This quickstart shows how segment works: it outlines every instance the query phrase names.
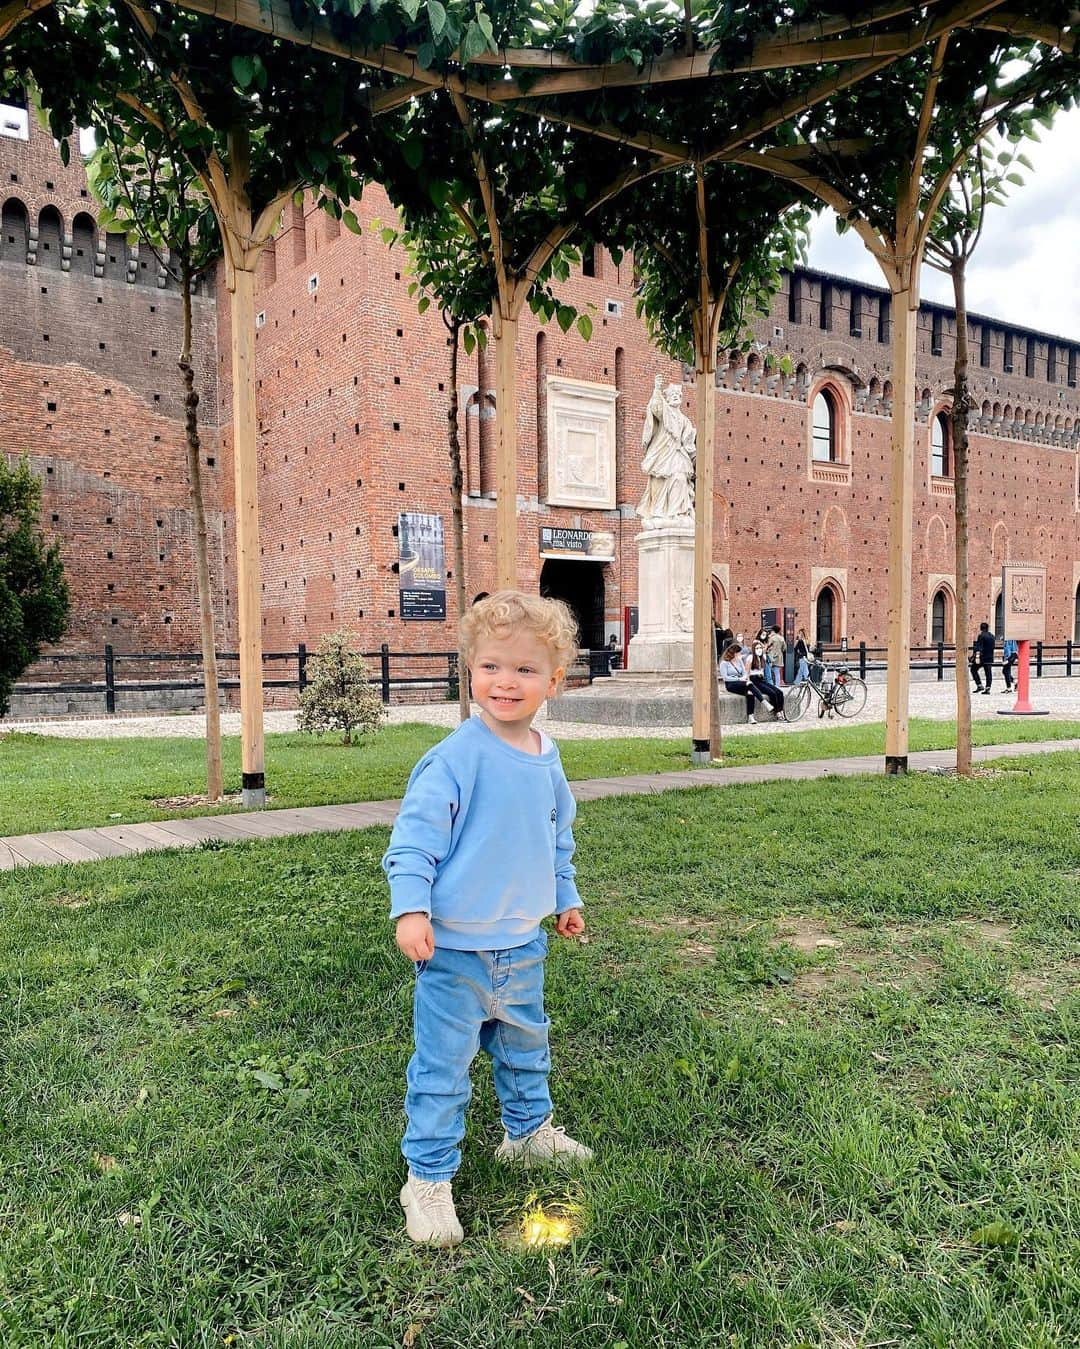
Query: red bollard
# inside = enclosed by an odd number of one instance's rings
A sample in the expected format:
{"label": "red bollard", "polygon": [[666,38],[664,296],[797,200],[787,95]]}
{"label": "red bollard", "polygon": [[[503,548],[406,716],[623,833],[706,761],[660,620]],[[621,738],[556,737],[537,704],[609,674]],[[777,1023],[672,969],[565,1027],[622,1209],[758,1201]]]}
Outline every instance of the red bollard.
{"label": "red bollard", "polygon": [[999,709],[998,715],[1036,716],[1049,714],[1047,709],[1033,709],[1030,700],[1030,640],[1018,640],[1017,690],[1017,699],[1012,709]]}

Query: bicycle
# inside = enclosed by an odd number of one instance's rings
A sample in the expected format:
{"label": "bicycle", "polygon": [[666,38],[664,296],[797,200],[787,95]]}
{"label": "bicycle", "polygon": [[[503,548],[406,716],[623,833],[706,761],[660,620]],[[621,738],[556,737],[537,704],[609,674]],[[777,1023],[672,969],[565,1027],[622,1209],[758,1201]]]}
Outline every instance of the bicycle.
{"label": "bicycle", "polygon": [[784,710],[787,722],[797,722],[808,709],[815,694],[818,699],[818,717],[832,716],[834,712],[845,718],[855,717],[864,707],[867,699],[867,687],[865,681],[851,673],[846,665],[837,665],[833,670],[822,661],[811,665],[809,677],[795,684],[786,692]]}

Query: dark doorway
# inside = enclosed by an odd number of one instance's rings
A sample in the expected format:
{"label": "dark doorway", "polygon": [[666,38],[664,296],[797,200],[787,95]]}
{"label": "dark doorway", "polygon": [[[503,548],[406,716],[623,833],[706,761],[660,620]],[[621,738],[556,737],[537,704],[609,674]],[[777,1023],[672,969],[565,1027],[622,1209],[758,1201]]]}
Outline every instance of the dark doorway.
{"label": "dark doorway", "polygon": [[569,606],[578,623],[580,646],[598,650],[605,645],[604,624],[604,594],[603,563],[549,558],[544,562],[540,578],[540,592],[542,596],[561,599]]}
{"label": "dark doorway", "polygon": [[995,633],[1000,640],[1003,636],[1005,624],[1004,617],[1004,595],[1002,590],[999,594],[995,603],[994,628]]}

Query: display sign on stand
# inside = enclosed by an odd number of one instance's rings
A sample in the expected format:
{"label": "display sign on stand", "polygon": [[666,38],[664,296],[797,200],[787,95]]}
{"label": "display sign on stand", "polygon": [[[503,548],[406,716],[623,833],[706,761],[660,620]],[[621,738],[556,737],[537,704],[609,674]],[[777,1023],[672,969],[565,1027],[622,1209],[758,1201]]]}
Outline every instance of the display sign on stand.
{"label": "display sign on stand", "polygon": [[1034,709],[1030,702],[1030,643],[1045,641],[1046,619],[1046,569],[1042,564],[1015,562],[1004,564],[1002,571],[1002,586],[1004,629],[998,638],[1015,640],[1018,644],[1017,699],[1012,709],[999,709],[999,715],[1033,716],[1048,715],[1048,709]]}

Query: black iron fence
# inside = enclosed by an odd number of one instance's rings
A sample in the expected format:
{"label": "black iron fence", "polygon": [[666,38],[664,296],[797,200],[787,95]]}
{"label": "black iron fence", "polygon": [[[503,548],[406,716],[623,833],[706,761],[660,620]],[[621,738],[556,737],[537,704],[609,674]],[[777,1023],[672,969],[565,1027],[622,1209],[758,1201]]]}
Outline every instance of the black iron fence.
{"label": "black iron fence", "polygon": [[[1068,640],[1057,644],[1038,642],[1032,644],[1032,674],[1036,677],[1054,675],[1069,677],[1080,672],[1080,645]],[[865,679],[868,673],[884,673],[887,668],[887,647],[869,647],[864,641],[854,644],[824,646],[825,659],[830,663],[846,663]],[[938,643],[926,646],[910,647],[910,667],[912,671],[932,672],[939,682],[951,677],[955,668],[956,648],[952,644]],[[996,654],[1000,661],[1000,645]]]}
{"label": "black iron fence", "polygon": [[[19,698],[48,697],[61,694],[100,695],[107,714],[123,709],[125,695],[202,690],[200,653],[120,652],[107,643],[101,653],[56,653],[43,656],[34,667],[35,681],[15,684],[13,692]],[[427,691],[451,701],[459,696],[458,652],[395,652],[385,643],[376,651],[363,653],[383,702],[412,701]],[[303,642],[294,650],[263,652],[263,689],[301,691],[307,687],[309,651]],[[1080,645],[1071,641],[1056,644],[1036,643],[1033,647],[1033,676],[1080,674]],[[862,676],[885,673],[887,649],[863,643],[825,646],[825,657],[830,663],[845,662]],[[572,684],[608,677],[621,664],[623,652],[604,647],[582,650],[569,673]],[[939,682],[951,677],[955,659],[955,647],[940,643],[911,648],[911,670],[934,673]],[[219,652],[219,687],[226,692],[239,689],[238,652]]]}
{"label": "black iron fence", "polygon": [[[48,697],[61,694],[101,695],[106,713],[123,710],[124,694],[195,691],[203,688],[200,653],[122,652],[106,643],[101,653],[55,653],[42,656],[34,667],[35,681],[15,684],[13,692],[16,697]],[[441,692],[450,700],[458,696],[458,652],[394,652],[384,643],[377,651],[361,653],[368,664],[369,676],[378,688],[383,702],[389,704],[407,690]],[[308,664],[311,654],[303,642],[294,650],[263,652],[263,690],[304,690],[308,684]],[[219,688],[223,691],[239,690],[238,652],[218,652]]]}

